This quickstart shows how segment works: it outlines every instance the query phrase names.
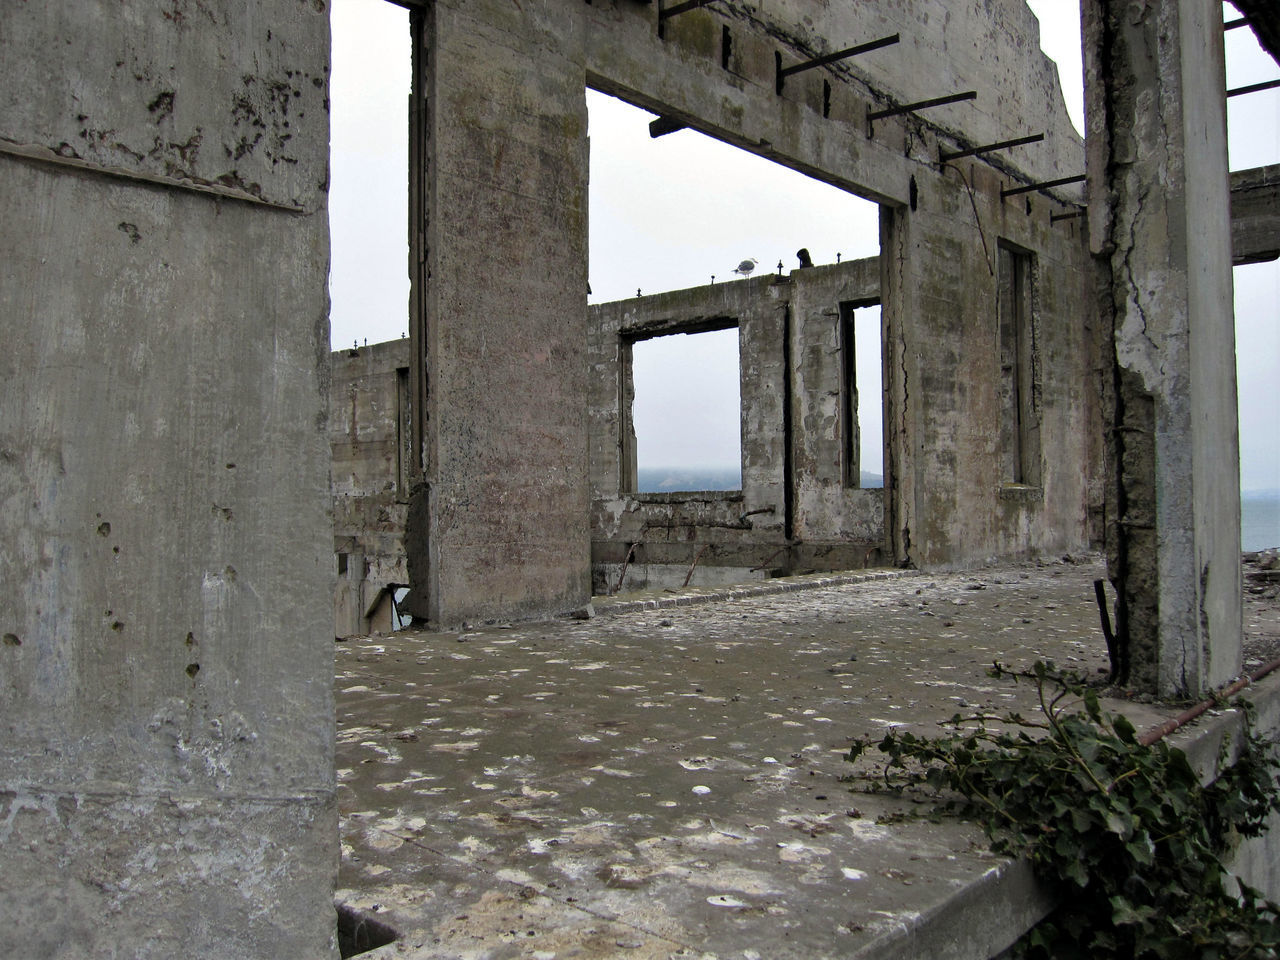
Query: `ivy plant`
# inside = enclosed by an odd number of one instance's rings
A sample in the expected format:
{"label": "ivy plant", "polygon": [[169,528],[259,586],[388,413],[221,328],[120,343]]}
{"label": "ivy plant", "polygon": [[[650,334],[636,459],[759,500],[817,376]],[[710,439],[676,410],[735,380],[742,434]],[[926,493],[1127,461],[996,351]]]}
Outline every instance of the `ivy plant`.
{"label": "ivy plant", "polygon": [[1145,747],[1127,718],[1102,712],[1095,689],[1041,661],[1029,672],[1014,672],[997,664],[992,675],[1033,682],[1040,698],[1040,715],[955,715],[943,735],[928,738],[891,730],[878,741],[857,740],[845,759],[856,761],[874,749],[881,755],[882,770],[854,775],[866,788],[927,791],[946,809],[979,822],[999,855],[1028,857],[1041,877],[1059,888],[1061,906],[1016,945],[1013,956],[1029,958],[1137,958],[1157,960],[1231,958],[1255,960],[1280,957],[1280,906],[1228,875],[1221,858],[1236,838],[1260,835],[1270,812],[1280,811],[1279,781],[1272,745],[1253,734],[1251,705],[1239,701],[1247,722],[1234,759],[1211,784],[1203,785],[1182,751],[1162,740]]}

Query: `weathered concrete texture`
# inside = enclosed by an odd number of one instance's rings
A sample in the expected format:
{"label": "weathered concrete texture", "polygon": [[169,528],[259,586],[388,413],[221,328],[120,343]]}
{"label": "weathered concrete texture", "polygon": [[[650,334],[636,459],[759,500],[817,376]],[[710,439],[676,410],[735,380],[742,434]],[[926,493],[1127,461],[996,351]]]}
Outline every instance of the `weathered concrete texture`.
{"label": "weathered concrete texture", "polygon": [[[880,559],[883,540],[883,492],[844,488],[841,472],[839,398],[843,391],[838,342],[840,302],[877,298],[879,265],[872,261],[794,271],[787,279],[765,276],[591,307],[591,461],[593,500],[593,555],[596,593],[680,585],[691,571],[691,583],[709,584],[806,569],[847,569]],[[636,442],[632,423],[631,346],[643,338],[727,327],[736,327],[739,342],[742,460],[742,490],[726,492],[642,493],[636,492]]]}
{"label": "weathered concrete texture", "polygon": [[[325,176],[327,119],[322,106],[329,26],[322,10],[275,0],[254,7],[261,21],[194,4],[96,3],[5,4],[0,15],[0,60],[6,65],[0,140],[74,154],[121,169],[105,173],[0,152],[0,319],[6,345],[0,360],[0,742],[0,906],[8,945],[31,957],[328,956],[334,947],[331,888],[336,847],[328,611],[316,601],[332,589],[325,394],[327,357],[325,217],[208,196],[190,183],[236,168],[274,202],[315,211]],[[267,136],[289,124],[299,137],[272,165],[260,151],[238,168],[222,152],[240,137],[234,98],[291,72],[303,94],[263,104]],[[199,159],[178,170],[169,141],[204,131]]]}
{"label": "weathered concrete texture", "polygon": [[585,604],[590,592],[589,500],[587,479],[586,368],[587,152],[581,4],[551,4],[529,9],[510,3],[440,2],[433,4],[426,28],[427,166],[432,181],[426,219],[428,268],[425,328],[411,333],[425,357],[428,387],[423,456],[426,483],[418,489],[425,524],[410,525],[408,548],[414,613],[446,626],[470,619],[545,614]]}
{"label": "weathered concrete texture", "polygon": [[[835,587],[510,629],[349,641],[339,646],[339,794],[344,817],[340,899],[400,930],[401,940],[381,955],[425,958],[604,957],[672,958],[991,957],[1044,914],[1050,902],[1024,866],[994,858],[974,825],[910,819],[913,803],[858,791],[840,779],[853,769],[841,759],[851,739],[896,726],[926,735],[959,710],[1035,710],[1032,686],[992,680],[984,672],[992,660],[1025,667],[1043,656],[1092,674],[1107,664],[1090,584],[1101,564],[1056,562],[991,568],[962,575],[902,574]],[[1128,702],[1105,701],[1144,729],[1177,711]],[[1198,753],[1214,759],[1221,734]]]}
{"label": "weathered concrete texture", "polygon": [[0,100],[0,151],[23,149],[164,180],[229,188],[272,203],[315,212],[323,203],[327,180],[325,137],[313,138],[311,132],[327,130],[327,52],[317,38],[327,17],[323,4],[264,2],[243,10],[244,4],[213,4],[199,0],[117,3],[56,1],[6,4],[2,16],[6,82]]}
{"label": "weathered concrete texture", "polygon": [[[762,13],[753,5],[727,2],[675,18],[659,29],[656,7],[629,3],[551,5],[532,10],[494,1],[435,4],[423,14],[422,87],[426,170],[423,317],[411,321],[414,354],[425,364],[416,419],[425,479],[408,510],[412,610],[436,623],[542,614],[577,605],[588,594],[591,492],[584,483],[585,323],[586,154],[584,88],[588,83],[839,186],[898,206],[887,218],[901,225],[885,302],[890,331],[907,318],[920,329],[898,334],[903,371],[893,384],[907,410],[888,458],[903,467],[889,504],[857,503],[848,520],[865,534],[878,507],[894,518],[891,554],[899,562],[959,562],[992,554],[1074,547],[1093,459],[1076,443],[1063,452],[1071,467],[1046,479],[1044,497],[1015,497],[994,508],[1000,482],[982,476],[983,536],[946,526],[956,512],[933,495],[959,474],[945,460],[949,431],[974,425],[968,405],[957,422],[921,422],[935,415],[915,364],[931,370],[930,344],[972,363],[951,339],[933,334],[959,322],[976,344],[990,322],[989,290],[936,289],[935,277],[956,276],[953,248],[907,243],[906,211],[941,202],[956,245],[994,244],[1001,186],[1080,173],[1081,154],[1028,9],[1018,0],[973,4],[964,11],[858,5],[816,10],[809,4],[781,3]],[[1080,239],[1073,225],[1050,229],[1048,215],[1071,208],[1060,191],[1010,205],[1022,219],[1011,238],[1065,268],[1073,305]],[[1023,134],[1022,108],[1047,127],[1045,144],[968,164],[1000,172],[962,180],[938,166],[939,150]],[[1001,91],[997,97],[866,128],[866,109],[937,94],[937,63],[950,63],[949,86]],[[904,40],[891,53],[842,63],[778,84],[777,64],[897,30]],[[1077,334],[1085,325],[1052,315],[1053,283],[1046,283],[1047,327]],[[1068,435],[1094,412],[1082,402],[1064,408]],[[1062,509],[1071,520],[1059,546],[1047,542]],[[771,345],[761,342],[762,363],[779,364],[777,324]],[[927,468],[913,458],[941,443],[944,457]],[[744,468],[776,471],[776,464],[748,462]],[[799,502],[790,522],[804,526]]]}
{"label": "weathered concrete texture", "polygon": [[[1070,191],[1000,200],[1002,187],[1081,173],[1084,158],[1036,44],[1035,22],[1022,2],[943,12],[899,5],[860,5],[815,9],[810,5],[781,3],[764,12],[731,2],[675,18],[657,38],[651,9],[619,3],[589,6],[588,82],[597,87],[885,205],[882,274],[888,415],[887,555],[895,562],[928,565],[968,562],[989,555],[1075,547],[1082,540],[1080,515],[1096,514],[1101,446],[1086,439],[1098,423],[1090,374],[1057,361],[1070,358],[1093,371],[1092,333],[1079,311],[1084,291],[1082,232],[1070,220],[1052,224],[1049,216],[1070,211]],[[993,466],[998,362],[993,359],[996,248],[1001,238],[1039,257],[1041,283],[1036,309],[1042,369],[1064,380],[1044,386],[1042,448],[1056,452],[1036,491],[1006,494]],[[948,89],[978,88],[981,102],[879,123],[868,136],[866,112],[889,103],[938,96],[938,63],[946,63]],[[785,81],[779,94],[777,67],[895,31],[904,39],[900,45]],[[1049,127],[1044,144],[941,166],[938,152],[1024,135],[1026,114]],[[985,57],[982,51],[999,47],[1000,58]],[[993,109],[984,92],[998,90]]]}
{"label": "weathered concrete texture", "polygon": [[[1022,0],[969,0],[961,4],[814,4],[805,0],[784,0],[766,5],[723,0],[711,8],[687,13],[669,21],[659,37],[655,6],[620,2],[583,5],[588,24],[588,68],[591,85],[678,119],[735,144],[842,187],[905,205],[910,199],[904,159],[930,154],[934,162],[938,135],[960,138],[972,146],[1011,138],[1011,120],[1032,117],[1046,134],[1047,149],[1018,147],[1004,158],[1034,181],[1078,174],[1081,142],[1066,113],[1055,69],[1039,48],[1037,22]],[[786,67],[897,32],[900,44],[785,80],[781,94],[777,90],[777,55]],[[979,90],[979,100],[876,123],[874,136],[867,136],[867,111],[970,89]]]}
{"label": "weathered concrete texture", "polygon": [[[1101,450],[1096,430],[1091,325],[1082,307],[1085,284],[1083,235],[1075,220],[1052,222],[1050,216],[1068,208],[1041,195],[1000,200],[1001,173],[969,160],[946,165],[940,178],[920,178],[916,211],[895,213],[886,232],[887,269],[895,295],[886,296],[887,397],[895,554],[923,565],[969,563],[987,557],[1082,549],[1089,541],[1091,479],[1101,473]],[[1023,384],[1038,434],[1038,483],[1015,483],[1003,470],[999,300],[1002,243],[1023,251],[1030,260],[1031,294],[1024,334],[1031,348],[1031,374]]]}
{"label": "weathered concrete texture", "polygon": [[335,598],[335,636],[347,636],[391,629],[389,590],[408,584],[404,544],[410,477],[414,475],[410,399],[410,343],[406,338],[369,346],[337,351],[331,355],[332,371],[329,433],[333,457],[332,468],[334,543],[339,580]]}
{"label": "weathered concrete texture", "polygon": [[[774,572],[847,569],[898,561],[938,567],[984,557],[1082,549],[1089,544],[1102,467],[1096,425],[1096,357],[1091,326],[1079,318],[1084,286],[1082,237],[1073,225],[1054,225],[1027,200],[989,208],[997,218],[982,234],[1016,239],[1027,252],[1027,372],[1021,390],[1026,422],[1035,422],[1034,475],[1015,482],[1002,474],[1001,358],[997,352],[997,247],[964,246],[966,195],[945,184],[926,203],[945,205],[938,214],[914,214],[932,230],[927,248],[913,252],[892,245],[883,258],[792,271],[787,278],[766,276],[591,307],[591,455],[595,592],[681,585],[691,570],[697,584]],[[741,369],[742,491],[637,494],[630,372],[631,345],[642,338],[736,325]],[[848,308],[881,302],[883,270],[911,279],[912,292],[889,297],[881,318],[884,390],[877,395],[846,378],[842,328]],[[846,423],[855,390],[857,406],[886,423],[889,452],[882,463],[859,464],[846,449]],[[857,487],[859,468],[886,473],[884,490]],[[984,177],[975,165],[956,182]],[[999,180],[979,184],[998,195]],[[975,261],[970,270],[955,268],[966,257]]]}
{"label": "weathered concrete texture", "polygon": [[0,882],[6,923],[14,933],[6,951],[25,958],[162,958],[178,956],[322,957],[331,955],[334,919],[328,863],[336,855],[331,836],[337,810],[331,791],[311,797],[268,798],[70,791],[57,793],[8,788],[0,792],[0,819],[5,823],[5,880]]}
{"label": "weathered concrete texture", "polygon": [[1280,257],[1280,163],[1259,168],[1231,172],[1232,265],[1272,261]]}
{"label": "weathered concrete texture", "polygon": [[1114,439],[1115,499],[1112,576],[1120,590],[1120,619],[1137,683],[1163,693],[1198,692],[1225,681],[1240,667],[1239,489],[1223,50],[1218,10],[1189,0],[1141,8],[1110,0],[1090,0],[1084,5],[1088,72],[1091,248],[1099,263],[1100,293],[1114,340]]}

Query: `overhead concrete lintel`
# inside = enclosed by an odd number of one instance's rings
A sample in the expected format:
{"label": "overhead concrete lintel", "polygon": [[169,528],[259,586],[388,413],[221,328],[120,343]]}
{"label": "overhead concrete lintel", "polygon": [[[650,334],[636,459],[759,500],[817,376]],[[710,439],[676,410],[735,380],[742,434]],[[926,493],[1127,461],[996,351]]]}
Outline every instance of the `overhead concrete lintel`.
{"label": "overhead concrete lintel", "polygon": [[1273,261],[1280,258],[1280,163],[1266,166],[1231,172],[1232,265],[1240,265]]}

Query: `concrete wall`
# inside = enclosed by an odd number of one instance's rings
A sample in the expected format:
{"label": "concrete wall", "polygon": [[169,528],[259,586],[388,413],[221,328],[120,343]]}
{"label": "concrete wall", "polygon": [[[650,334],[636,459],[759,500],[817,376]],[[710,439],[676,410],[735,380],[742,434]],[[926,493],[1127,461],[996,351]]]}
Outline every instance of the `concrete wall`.
{"label": "concrete wall", "polygon": [[[964,562],[994,554],[1077,548],[1089,542],[1079,519],[1097,493],[1101,448],[1086,441],[1096,422],[1093,379],[1078,376],[1045,386],[1056,402],[1041,413],[1054,436],[1074,438],[1070,447],[1043,446],[1058,458],[1044,470],[1042,491],[1003,492],[992,463],[995,444],[979,431],[994,420],[994,394],[971,388],[975,363],[994,363],[995,253],[1002,238],[1037,254],[1041,267],[1042,369],[1057,377],[1066,356],[1080,357],[1096,373],[1091,324],[1084,312],[1083,235],[1076,221],[1050,219],[1075,210],[1066,193],[1035,192],[1008,202],[1000,199],[1001,188],[1084,172],[1080,142],[1064,116],[1047,63],[1039,53],[1035,23],[1022,3],[1001,3],[932,17],[924,10],[884,4],[821,9],[783,3],[764,14],[730,2],[673,19],[659,40],[651,11],[625,4],[591,6],[587,78],[593,85],[885,205],[883,291],[889,406],[888,558],[923,565]],[[777,57],[786,64],[898,31],[904,42],[825,71],[796,75],[777,93]],[[880,122],[868,136],[866,110],[969,88],[979,89],[979,101]],[[943,165],[938,153],[1041,131],[1044,143]],[[999,60],[969,53],[989,43],[1002,49]],[[823,81],[833,87],[825,111]],[[729,54],[723,49],[726,26],[731,38]]]}
{"label": "concrete wall", "polygon": [[589,558],[586,409],[586,307],[587,173],[583,4],[544,4],[530,10],[511,3],[443,0],[432,5],[425,31],[426,162],[431,184],[424,214],[429,277],[422,325],[410,328],[416,349],[426,358],[426,403],[419,408],[424,481],[411,496],[407,542],[412,612],[442,626],[473,619],[543,615],[584,605],[589,597]]}
{"label": "concrete wall", "polygon": [[410,343],[406,338],[369,346],[336,351],[331,355],[332,377],[329,433],[332,452],[333,532],[338,584],[335,594],[335,635],[343,637],[389,629],[391,608],[386,592],[396,586],[408,586],[404,540],[412,465],[410,390]]}
{"label": "concrete wall", "polygon": [[[898,532],[912,562],[939,567],[981,557],[1031,555],[1082,549],[1091,542],[1102,480],[1091,390],[1098,378],[1092,328],[1079,314],[1085,280],[1079,230],[1032,216],[1023,202],[996,222],[1001,234],[1034,251],[1033,332],[1038,467],[1035,483],[1011,482],[1001,472],[1000,362],[997,323],[997,264],[964,247],[955,235],[965,230],[940,214],[930,220],[938,257],[977,260],[970,270],[944,272],[938,264],[917,285],[937,298],[923,321],[912,311],[882,311],[883,396],[861,390],[857,402],[883,421],[898,457],[886,459],[885,489],[863,489],[847,481],[842,439],[844,383],[840,306],[880,300],[883,268],[896,266],[892,257],[831,265],[599,305],[591,308],[591,455],[595,592],[679,586],[692,569],[694,585],[783,573],[856,568],[893,562],[892,535]],[[638,493],[635,481],[635,437],[630,425],[630,350],[636,339],[736,325],[740,359],[742,490],[734,492]],[[905,377],[891,368],[893,354],[909,367]],[[893,496],[906,486],[916,492],[911,502]]]}
{"label": "concrete wall", "polygon": [[0,906],[8,949],[33,957],[334,956],[332,890],[337,854],[333,764],[332,643],[324,597],[332,590],[331,521],[328,513],[326,219],[328,19],[324,9],[282,0],[246,5],[53,0],[0,6],[0,328],[0,584]]}
{"label": "concrete wall", "polygon": [[[979,266],[974,250],[993,245],[1009,214],[998,200],[1001,186],[1082,173],[1082,147],[1064,111],[1054,70],[1039,50],[1036,21],[1020,0],[945,6],[772,4],[767,10],[730,0],[659,23],[656,6],[621,2],[540,6],[534,11],[492,0],[435,4],[424,17],[424,158],[431,175],[423,216],[427,270],[422,317],[410,330],[425,372],[418,420],[424,482],[410,501],[407,541],[413,612],[442,625],[467,619],[537,615],[573,607],[587,598],[590,562],[586,469],[585,88],[588,83],[839,186],[891,205],[895,252],[887,285],[889,322],[909,315],[920,330],[959,322],[974,336],[988,321],[979,298],[957,316],[956,265]],[[919,406],[917,384],[932,340],[899,343],[894,390],[911,400],[889,459],[914,464],[890,493],[895,526],[890,551],[898,562],[959,562],[989,553],[983,538],[936,526],[956,514],[943,489],[953,477],[979,484],[944,458],[927,467],[913,455],[921,420],[947,414]],[[1079,238],[1075,225],[1048,227],[1050,214],[1072,210],[1070,192],[1036,195],[1010,228],[1056,263]],[[903,38],[896,47],[789,78],[778,91],[778,66],[896,32]],[[978,89],[978,101],[867,125],[866,110],[966,89]],[[939,150],[973,146],[1039,131],[1046,141],[951,167],[939,165]],[[1091,461],[1078,460],[1045,482],[1065,485],[1047,501],[1082,511]],[[1026,497],[1011,502],[1000,525],[1048,530],[1058,520]],[[1028,537],[1020,532],[1001,549],[1023,549]],[[1046,303],[1076,303],[1054,287]],[[944,434],[957,424],[938,421],[924,427]],[[1051,544],[1079,545],[1083,539],[1069,534]],[[934,236],[935,221],[953,234]]]}

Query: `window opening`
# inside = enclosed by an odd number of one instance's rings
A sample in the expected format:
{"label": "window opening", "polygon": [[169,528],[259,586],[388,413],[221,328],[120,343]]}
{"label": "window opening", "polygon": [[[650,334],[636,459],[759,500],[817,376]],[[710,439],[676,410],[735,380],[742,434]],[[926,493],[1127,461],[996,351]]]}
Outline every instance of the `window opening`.
{"label": "window opening", "polygon": [[397,498],[403,501],[408,498],[410,467],[412,463],[412,419],[410,371],[408,367],[397,367],[396,372],[396,484]]}
{"label": "window opening", "polygon": [[636,492],[658,493],[741,489],[741,410],[739,376],[739,336],[736,324],[725,329],[659,336],[630,342],[631,391],[630,422],[632,427]]}
{"label": "window opening", "polygon": [[734,270],[744,259],[755,258],[754,278],[782,269],[784,276],[799,266],[795,251],[807,248],[817,266],[880,255],[878,204],[688,128],[651,139],[648,124],[658,116],[610,95],[587,89],[590,145],[590,302],[602,303],[673,290],[737,280]]}
{"label": "window opening", "polygon": [[840,354],[842,367],[840,424],[841,434],[841,466],[844,485],[848,487],[883,488],[883,386],[881,312],[879,300],[840,303]]}
{"label": "window opening", "polygon": [[1276,304],[1280,302],[1280,261],[1236,266],[1233,271],[1234,288],[1240,460],[1242,550],[1261,550],[1280,546],[1280,432],[1275,429],[1274,387],[1280,380],[1280,326]]}
{"label": "window opening", "polygon": [[[739,264],[755,261],[747,277],[754,283],[775,273],[785,277],[800,267],[797,250],[806,249],[817,267],[880,255],[880,209],[875,203],[688,128],[651,138],[649,124],[657,115],[600,92],[586,90],[590,129],[589,302],[597,303],[740,280]],[[683,491],[708,488],[741,489],[741,417],[736,333],[723,348],[697,353],[683,374],[676,374],[677,355],[712,333],[623,342],[633,379],[620,398],[624,416],[630,415],[636,431],[633,450],[624,450],[621,487],[634,492]],[[679,453],[671,444],[690,429],[692,412],[703,413],[719,409],[720,426],[699,431]],[[861,458],[883,470],[878,412],[874,424],[858,430],[877,450]],[[677,392],[716,382],[713,399],[670,403]],[[716,440],[716,463],[692,463],[688,457],[713,448],[703,437],[731,437],[731,452]],[[645,355],[662,350],[667,359],[650,362]],[[666,414],[648,407],[661,402]],[[879,393],[878,361],[874,375]]]}
{"label": "window opening", "polygon": [[1000,372],[999,388],[1000,410],[1000,446],[1003,480],[1008,483],[1038,486],[1040,482],[1038,367],[1036,352],[1034,284],[1034,255],[1001,242],[999,249],[998,329]]}

